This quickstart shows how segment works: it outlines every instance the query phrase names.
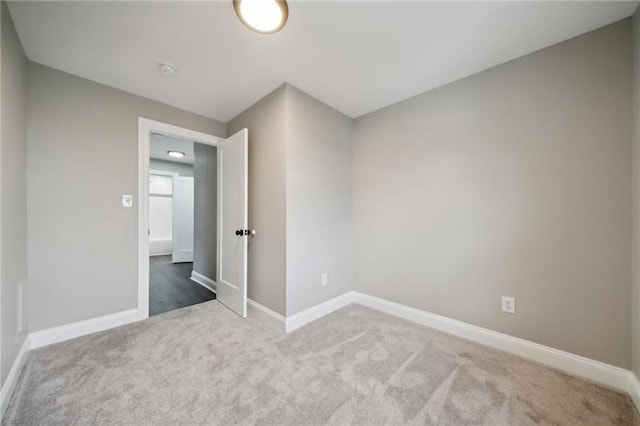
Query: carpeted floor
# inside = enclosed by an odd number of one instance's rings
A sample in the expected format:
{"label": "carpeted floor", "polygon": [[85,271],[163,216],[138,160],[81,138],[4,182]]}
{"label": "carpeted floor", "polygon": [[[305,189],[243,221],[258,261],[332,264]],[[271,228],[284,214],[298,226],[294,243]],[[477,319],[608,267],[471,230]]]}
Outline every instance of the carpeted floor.
{"label": "carpeted floor", "polygon": [[353,304],[286,336],[253,318],[242,320],[215,300],[153,317],[149,320],[40,349],[30,354],[5,419],[5,424],[45,425],[144,424],[259,424],[263,425],[344,424],[531,425],[639,425],[639,417],[627,396],[504,353]]}

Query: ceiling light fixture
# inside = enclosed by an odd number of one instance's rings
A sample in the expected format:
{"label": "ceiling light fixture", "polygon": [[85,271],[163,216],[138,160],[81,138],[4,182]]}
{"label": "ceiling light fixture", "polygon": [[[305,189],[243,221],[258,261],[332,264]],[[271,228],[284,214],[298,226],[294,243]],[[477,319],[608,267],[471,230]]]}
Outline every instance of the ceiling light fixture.
{"label": "ceiling light fixture", "polygon": [[234,9],[241,22],[249,28],[257,32],[264,34],[269,34],[274,33],[282,29],[287,21],[288,15],[288,6],[286,0],[233,0]]}
{"label": "ceiling light fixture", "polygon": [[181,158],[185,157],[185,153],[184,152],[169,150],[171,151],[167,151],[167,154],[171,157],[177,158]]}

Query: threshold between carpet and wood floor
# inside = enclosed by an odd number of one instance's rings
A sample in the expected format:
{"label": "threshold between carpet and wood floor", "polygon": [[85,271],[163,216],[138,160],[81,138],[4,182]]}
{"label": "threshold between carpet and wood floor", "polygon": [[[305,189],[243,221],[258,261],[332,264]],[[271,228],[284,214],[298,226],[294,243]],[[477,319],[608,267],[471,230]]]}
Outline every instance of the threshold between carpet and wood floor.
{"label": "threshold between carpet and wood floor", "polygon": [[290,334],[283,334],[255,318],[241,319],[220,304],[213,301],[162,314],[144,321],[85,336],[30,352],[3,423],[14,424],[347,424],[531,425],[538,424],[583,425],[640,425],[639,417],[629,396],[510,354],[357,305],[349,305]]}

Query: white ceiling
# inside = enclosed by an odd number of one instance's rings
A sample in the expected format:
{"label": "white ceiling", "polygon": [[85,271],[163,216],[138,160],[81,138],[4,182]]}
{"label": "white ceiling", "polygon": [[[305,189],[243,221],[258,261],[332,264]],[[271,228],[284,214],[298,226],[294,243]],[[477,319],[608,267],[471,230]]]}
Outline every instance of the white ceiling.
{"label": "white ceiling", "polygon": [[[440,2],[289,2],[289,21],[282,31],[273,35],[260,35],[245,28],[236,17],[230,1],[196,2],[10,2],[9,7],[27,55],[31,60],[225,122],[286,81],[351,117],[355,117],[629,16],[634,12],[638,2]],[[178,67],[178,74],[170,78],[159,73],[158,64],[168,62]]]}
{"label": "white ceiling", "polygon": [[[172,162],[188,164],[194,164],[194,142],[163,135],[153,134],[152,133],[150,141],[150,158]],[[167,151],[177,151],[186,153],[184,158],[177,158],[168,156]]]}

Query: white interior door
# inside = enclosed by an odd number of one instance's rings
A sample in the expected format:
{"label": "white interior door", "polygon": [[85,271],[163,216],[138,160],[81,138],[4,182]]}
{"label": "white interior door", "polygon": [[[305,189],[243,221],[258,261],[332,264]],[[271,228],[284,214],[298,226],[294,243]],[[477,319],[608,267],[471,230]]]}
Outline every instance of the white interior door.
{"label": "white interior door", "polygon": [[189,262],[193,262],[194,230],[194,177],[189,177],[175,176],[173,179],[173,200],[172,229],[173,233],[172,248],[172,263]]}
{"label": "white interior door", "polygon": [[248,129],[243,129],[227,139],[219,143],[217,149],[218,173],[218,248],[217,271],[217,299],[232,310],[242,317],[246,317],[247,305],[247,251],[249,234],[248,225]]}

